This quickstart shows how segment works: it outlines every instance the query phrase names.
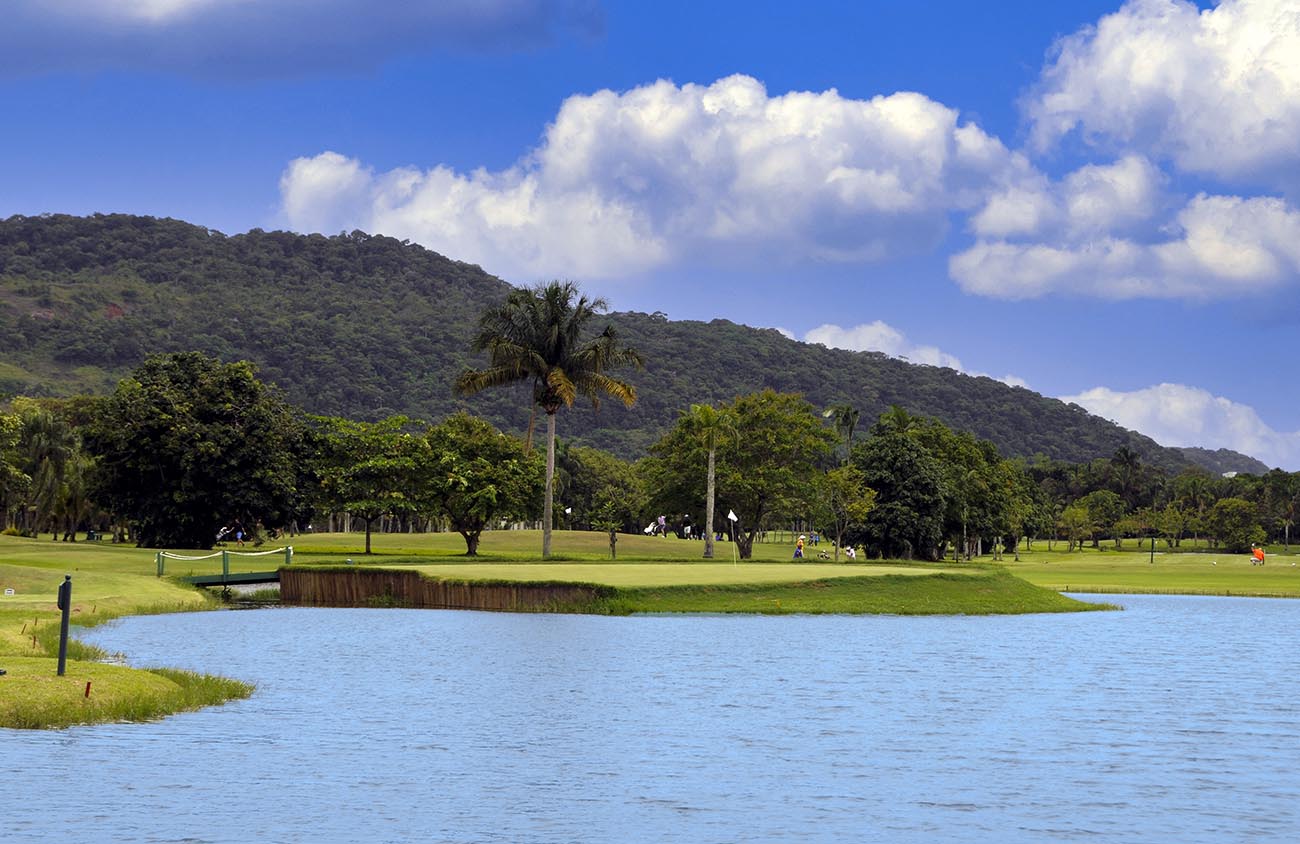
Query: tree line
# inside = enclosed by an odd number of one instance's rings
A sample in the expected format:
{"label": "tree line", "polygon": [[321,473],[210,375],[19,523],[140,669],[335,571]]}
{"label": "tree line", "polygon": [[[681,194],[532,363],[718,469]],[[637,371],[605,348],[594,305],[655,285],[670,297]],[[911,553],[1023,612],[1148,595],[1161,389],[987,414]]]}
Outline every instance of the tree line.
{"label": "tree line", "polygon": [[429,425],[395,413],[374,422],[304,413],[262,380],[248,362],[226,363],[197,351],[154,355],[103,397],[12,399],[0,415],[0,529],[30,535],[46,532],[70,542],[86,530],[148,547],[209,548],[233,525],[253,538],[333,521],[340,513],[363,526],[369,554],[372,530],[453,530],[463,535],[468,555],[476,555],[482,531],[541,520],[545,556],[549,556],[552,526],[607,532],[613,556],[619,535],[639,531],[663,517],[678,535],[703,537],[702,557],[712,557],[714,539],[723,534],[749,559],[755,540],[776,527],[821,532],[834,548],[860,547],[870,557],[933,559],[1014,553],[1038,540],[1082,544],[1164,541],[1172,549],[1188,538],[1236,551],[1265,540],[1288,544],[1300,496],[1300,473],[1219,476],[1198,469],[1172,473],[1123,446],[1111,457],[1082,463],[1003,457],[991,442],[894,405],[858,433],[861,410],[849,403],[820,409],[798,394],[766,389],[725,401],[679,408],[676,422],[636,460],[565,440],[557,434],[557,415],[577,401],[635,403],[638,390],[615,371],[634,369],[645,361],[611,325],[595,325],[605,303],[583,297],[573,284],[558,283],[514,290],[481,315],[471,348],[487,355],[486,367],[466,367],[453,386],[464,395],[520,383],[528,393],[525,404],[546,416],[546,451],[532,448],[532,427],[520,438],[462,410]]}

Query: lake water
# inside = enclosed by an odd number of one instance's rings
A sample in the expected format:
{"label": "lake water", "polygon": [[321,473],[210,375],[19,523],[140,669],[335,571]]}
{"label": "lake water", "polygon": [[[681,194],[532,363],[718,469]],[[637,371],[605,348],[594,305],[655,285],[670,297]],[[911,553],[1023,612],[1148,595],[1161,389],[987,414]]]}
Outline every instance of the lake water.
{"label": "lake water", "polygon": [[1300,601],[1123,595],[1126,612],[1010,617],[602,617],[405,610],[280,609],[133,618],[82,636],[144,665],[168,665],[236,676],[259,684],[252,699],[148,724],[120,724],[50,732],[0,731],[0,842],[845,842],[1293,842],[1300,839]]}

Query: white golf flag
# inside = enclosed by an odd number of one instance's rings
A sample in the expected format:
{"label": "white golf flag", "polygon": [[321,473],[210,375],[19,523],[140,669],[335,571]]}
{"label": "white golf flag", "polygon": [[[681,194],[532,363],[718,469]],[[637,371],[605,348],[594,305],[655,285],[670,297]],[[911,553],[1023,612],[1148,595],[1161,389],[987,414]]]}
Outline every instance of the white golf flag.
{"label": "white golf flag", "polygon": [[738,516],[734,512],[734,510],[729,510],[727,516],[728,519],[733,522],[738,522]]}

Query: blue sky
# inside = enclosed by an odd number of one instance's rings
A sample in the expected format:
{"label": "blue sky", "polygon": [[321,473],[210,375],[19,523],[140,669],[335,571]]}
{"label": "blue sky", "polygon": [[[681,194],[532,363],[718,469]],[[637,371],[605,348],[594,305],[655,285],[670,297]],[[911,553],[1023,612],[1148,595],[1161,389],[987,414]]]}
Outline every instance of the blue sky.
{"label": "blue sky", "polygon": [[0,214],[126,212],[176,217],[234,234],[255,227],[331,232],[358,228],[410,239],[519,283],[570,277],[619,308],[778,327],[800,340],[885,353],[992,376],[1077,403],[1168,444],[1235,448],[1291,470],[1300,469],[1300,411],[1289,389],[1300,320],[1300,0],[1040,2],[629,3],[594,0],[258,0],[83,0],[75,5],[13,0],[0,39]]}

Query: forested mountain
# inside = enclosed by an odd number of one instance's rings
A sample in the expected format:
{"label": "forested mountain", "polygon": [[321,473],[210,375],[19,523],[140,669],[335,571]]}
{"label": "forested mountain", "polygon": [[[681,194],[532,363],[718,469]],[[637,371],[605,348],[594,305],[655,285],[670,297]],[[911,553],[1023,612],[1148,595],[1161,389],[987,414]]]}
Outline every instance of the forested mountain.
{"label": "forested mountain", "polygon": [[[294,403],[314,413],[372,420],[400,412],[433,422],[462,407],[507,430],[521,431],[528,421],[527,391],[490,391],[466,400],[452,396],[451,382],[465,366],[482,364],[468,346],[482,309],[503,299],[509,285],[478,268],[394,239],[357,232],[333,237],[255,230],[234,237],[175,220],[120,215],[46,216],[0,220],[0,394],[53,395],[106,392],[149,353],[196,350],[228,360],[248,359]],[[690,403],[710,403],[765,388],[801,392],[818,407],[848,402],[860,411],[863,428],[892,403],[993,441],[1006,456],[1042,454],[1072,462],[1110,456],[1126,445],[1149,463],[1176,470],[1192,463],[1220,471],[1263,472],[1263,463],[1232,452],[1166,448],[1071,405],[989,379],[866,353],[835,350],[790,340],[776,332],[726,322],[671,321],[659,314],[615,313],[608,318],[648,362],[645,371],[627,374],[641,396],[635,407],[576,408],[561,419],[561,436],[632,457],[641,455]]]}
{"label": "forested mountain", "polygon": [[1206,469],[1215,474],[1234,472],[1254,474],[1265,474],[1269,469],[1266,463],[1228,449],[1211,450],[1197,447],[1176,448],[1190,464]]}

